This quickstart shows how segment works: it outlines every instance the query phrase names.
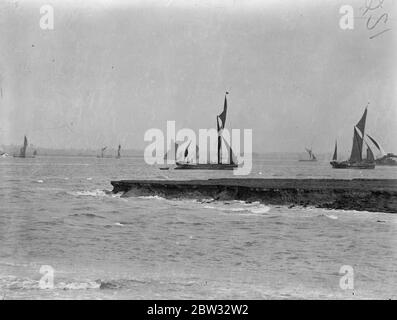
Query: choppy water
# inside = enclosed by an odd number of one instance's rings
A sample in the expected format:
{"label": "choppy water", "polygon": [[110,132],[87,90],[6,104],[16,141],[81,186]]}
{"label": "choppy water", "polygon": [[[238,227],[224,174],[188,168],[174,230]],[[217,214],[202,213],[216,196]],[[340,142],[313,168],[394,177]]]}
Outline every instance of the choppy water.
{"label": "choppy water", "polygon": [[[145,165],[141,158],[105,159],[77,157],[39,157],[35,159],[0,158],[0,299],[31,298],[149,299],[181,298],[185,299],[240,298],[264,299],[269,298],[397,298],[397,216],[392,214],[327,210],[322,209],[275,207],[257,203],[178,200],[167,200],[157,197],[122,198],[105,192],[111,189],[110,180],[143,178],[170,179],[210,178],[232,176],[231,172],[163,171]],[[302,178],[311,177],[334,178],[397,178],[397,168],[380,167],[369,171],[332,170],[326,162],[308,163],[278,159],[256,159],[251,176],[258,177]],[[351,265],[354,271],[354,290],[342,290],[339,285],[342,265]],[[41,289],[39,283],[43,275],[39,270],[44,264],[54,268],[54,289]]]}

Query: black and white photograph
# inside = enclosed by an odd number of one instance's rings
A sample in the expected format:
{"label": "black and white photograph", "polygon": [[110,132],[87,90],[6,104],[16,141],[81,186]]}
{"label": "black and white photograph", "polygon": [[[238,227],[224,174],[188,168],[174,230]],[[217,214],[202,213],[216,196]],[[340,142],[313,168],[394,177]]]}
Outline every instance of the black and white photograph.
{"label": "black and white photograph", "polygon": [[[390,0],[103,0],[0,0],[0,300],[149,300],[142,313],[153,318],[220,315],[249,315],[251,300],[392,300],[397,299],[397,1]],[[192,302],[190,307],[166,306],[167,300]]]}

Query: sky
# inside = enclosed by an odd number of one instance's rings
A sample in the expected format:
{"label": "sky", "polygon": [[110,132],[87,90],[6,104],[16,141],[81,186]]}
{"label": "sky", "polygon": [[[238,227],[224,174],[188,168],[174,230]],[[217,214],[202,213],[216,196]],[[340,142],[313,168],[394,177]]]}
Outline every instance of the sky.
{"label": "sky", "polygon": [[[367,130],[387,151],[397,153],[397,108],[396,27],[397,5],[393,0],[385,0],[382,7],[364,14],[365,0],[327,0],[240,1],[236,0],[192,1],[13,1],[0,0],[0,145],[21,144],[25,133],[34,146],[53,148],[83,148],[98,149],[105,145],[114,148],[120,143],[124,148],[143,149],[149,144],[143,140],[145,132],[152,128],[166,129],[166,120],[175,120],[177,129],[188,128],[195,129],[216,127],[216,115],[222,111],[225,91],[229,91],[229,106],[226,127],[230,129],[253,129],[253,152],[298,152],[309,146],[318,152],[332,152],[336,138],[341,152],[349,153],[355,126],[369,101]],[[54,30],[40,29],[40,6],[50,4],[54,9]],[[354,10],[354,30],[342,30],[339,23],[342,16],[339,10],[342,5],[351,5]],[[388,21],[382,20],[374,24],[386,12]],[[373,35],[386,29],[390,30],[371,39]]]}

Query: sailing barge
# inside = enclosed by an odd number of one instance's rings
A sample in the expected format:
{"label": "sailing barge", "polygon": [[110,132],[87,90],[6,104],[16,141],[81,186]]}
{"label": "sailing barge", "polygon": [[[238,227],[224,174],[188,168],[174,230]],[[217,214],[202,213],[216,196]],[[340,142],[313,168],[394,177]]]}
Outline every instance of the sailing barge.
{"label": "sailing barge", "polygon": [[[332,161],[330,163],[333,168],[338,169],[375,169],[375,161],[374,156],[372,151],[368,145],[364,140],[365,127],[367,114],[367,106],[362,117],[354,128],[353,143],[350,159],[346,161],[337,161],[337,142],[335,142],[335,147]],[[367,151],[366,158],[362,158],[362,153],[364,145],[364,141],[367,147]]]}
{"label": "sailing barge", "polygon": [[306,151],[309,155],[309,159],[301,159],[298,161],[303,162],[316,162],[317,160],[317,159],[313,152],[312,153],[312,149],[305,148]]}
{"label": "sailing barge", "polygon": [[13,154],[13,157],[18,158],[34,158],[35,156],[35,154],[31,156],[27,155],[26,152],[28,145],[28,141],[26,136],[24,136],[24,143],[22,147],[20,149],[20,153],[18,154]]}
{"label": "sailing barge", "polygon": [[[228,92],[226,92],[224,100],[224,107],[222,113],[216,117],[217,123],[218,140],[217,141],[217,163],[200,163],[176,162],[176,166],[175,170],[223,170],[232,170],[238,167],[238,164],[233,161],[234,155],[233,151],[231,147],[227,142],[222,135],[222,131],[224,130],[226,121],[227,109],[227,98]],[[222,140],[226,146],[229,150],[229,163],[222,163]],[[184,154],[186,160],[188,152],[189,142]],[[199,155],[196,155],[197,160]]]}

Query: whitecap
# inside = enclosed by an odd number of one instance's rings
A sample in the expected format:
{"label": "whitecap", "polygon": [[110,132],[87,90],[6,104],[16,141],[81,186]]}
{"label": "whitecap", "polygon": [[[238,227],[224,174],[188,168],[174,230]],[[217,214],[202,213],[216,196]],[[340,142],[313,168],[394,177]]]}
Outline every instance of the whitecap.
{"label": "whitecap", "polygon": [[334,220],[338,219],[338,217],[334,215],[324,215],[327,217]]}
{"label": "whitecap", "polygon": [[255,214],[261,214],[269,212],[271,208],[267,206],[263,205],[260,206],[255,208],[250,209],[250,213],[251,212]]}
{"label": "whitecap", "polygon": [[99,197],[106,196],[106,194],[104,190],[101,190],[97,189],[92,191],[87,190],[81,191],[70,192],[68,193],[77,196],[89,196],[96,197],[101,196]]}
{"label": "whitecap", "polygon": [[160,200],[164,200],[166,199],[157,195],[153,195],[155,196],[138,196],[138,198],[143,199],[153,199]]}

